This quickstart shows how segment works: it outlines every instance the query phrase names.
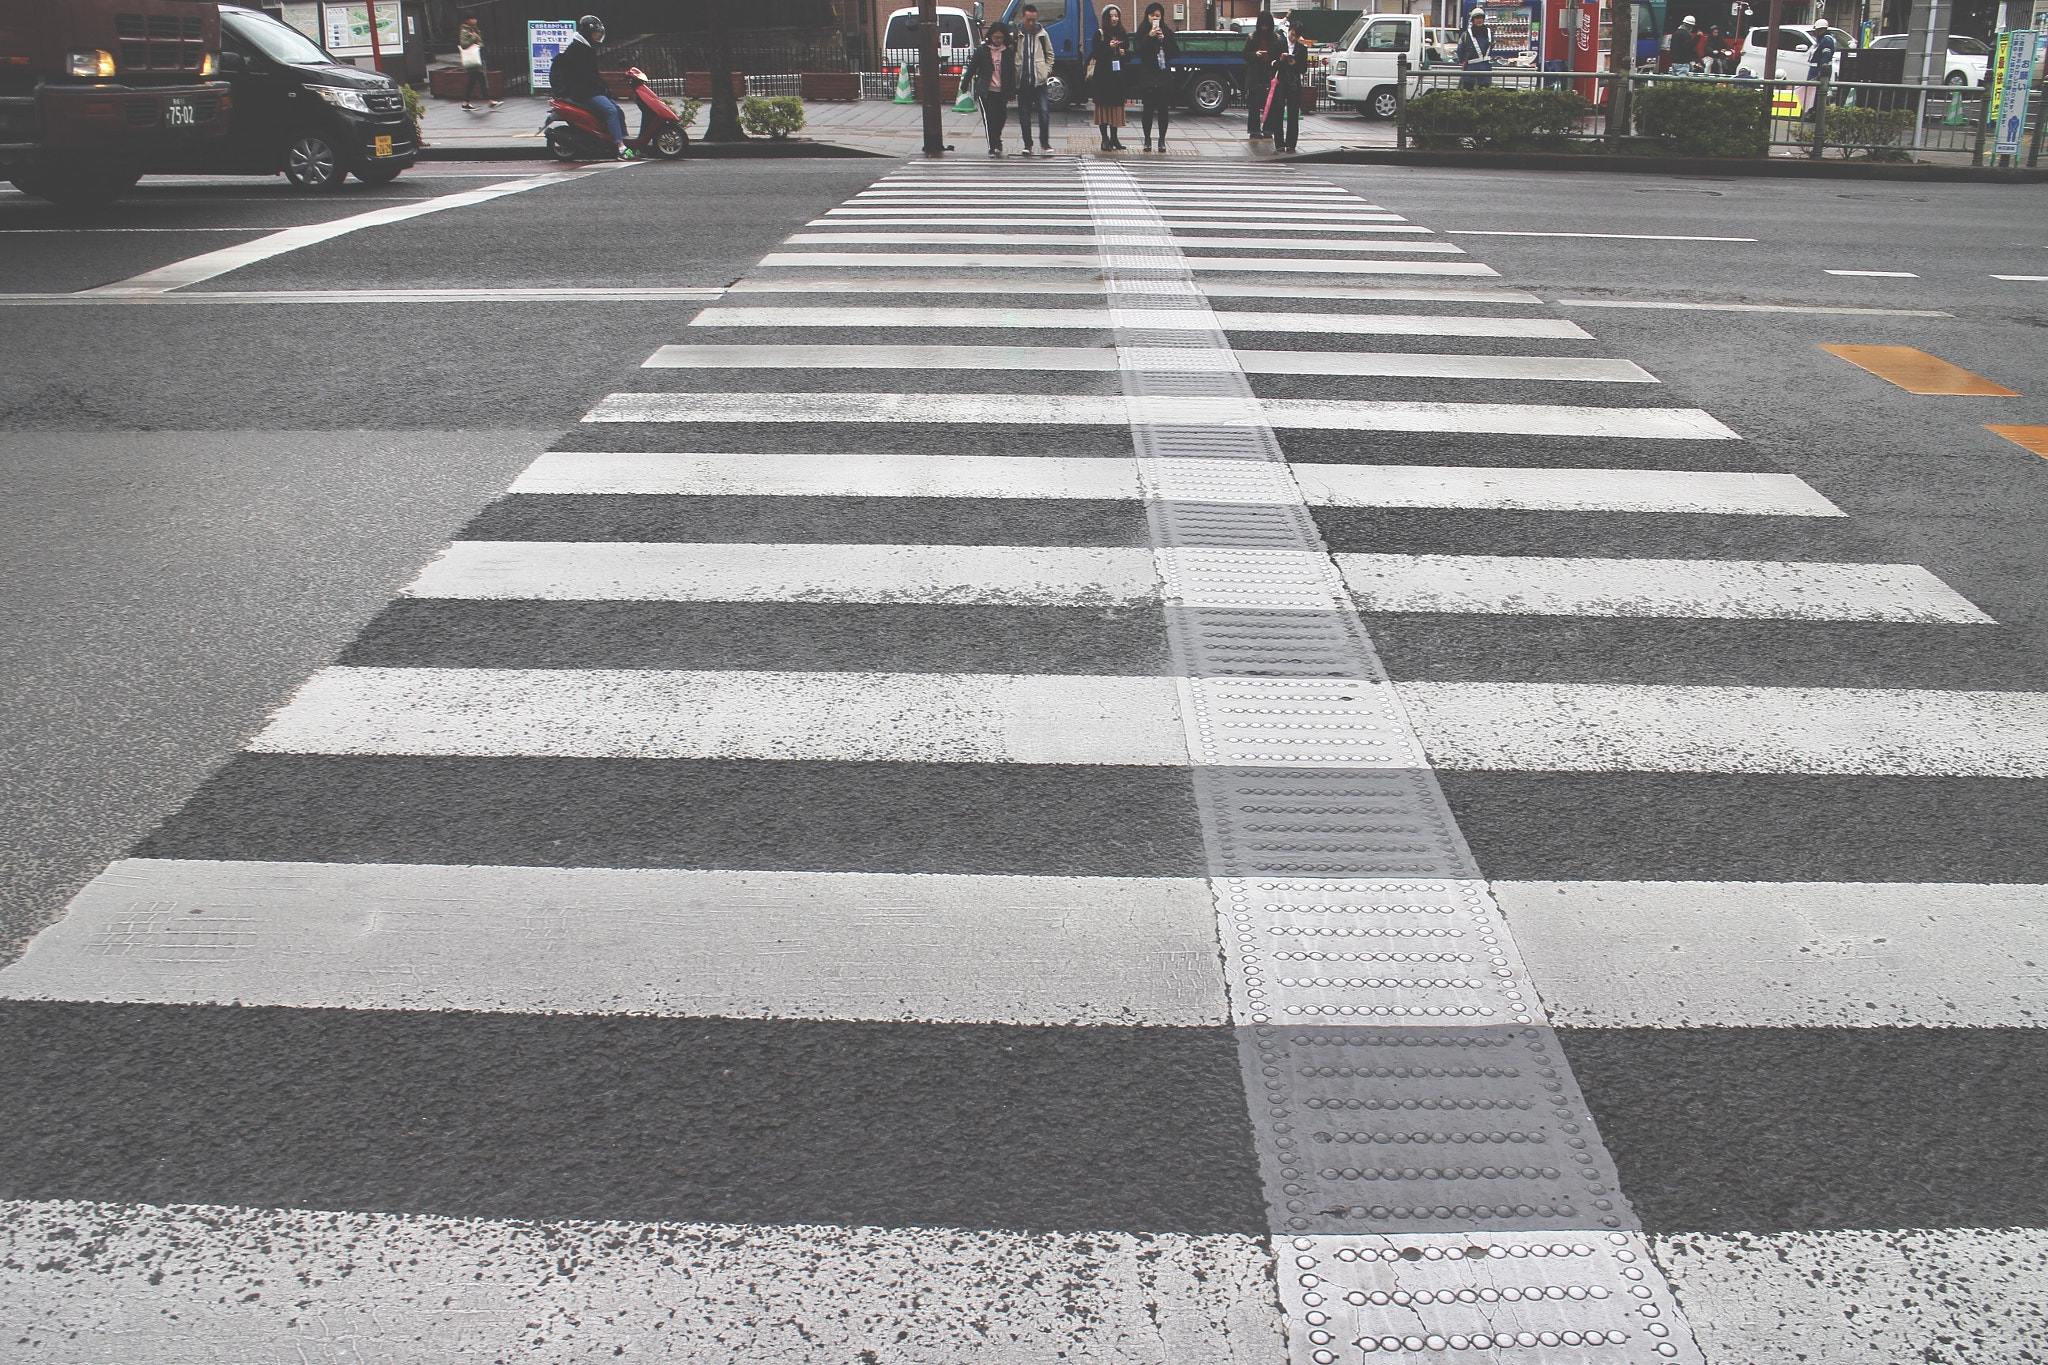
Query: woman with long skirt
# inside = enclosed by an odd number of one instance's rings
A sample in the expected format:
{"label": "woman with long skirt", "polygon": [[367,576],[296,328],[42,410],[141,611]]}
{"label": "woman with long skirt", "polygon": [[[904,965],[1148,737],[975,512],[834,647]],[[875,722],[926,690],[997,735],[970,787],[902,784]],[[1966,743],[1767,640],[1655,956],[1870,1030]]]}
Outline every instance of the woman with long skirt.
{"label": "woman with long skirt", "polygon": [[1088,72],[1096,122],[1101,134],[1101,150],[1124,150],[1119,133],[1125,121],[1125,106],[1131,82],[1133,62],[1132,40],[1122,21],[1120,7],[1106,4],[1101,12],[1098,29],[1092,45]]}

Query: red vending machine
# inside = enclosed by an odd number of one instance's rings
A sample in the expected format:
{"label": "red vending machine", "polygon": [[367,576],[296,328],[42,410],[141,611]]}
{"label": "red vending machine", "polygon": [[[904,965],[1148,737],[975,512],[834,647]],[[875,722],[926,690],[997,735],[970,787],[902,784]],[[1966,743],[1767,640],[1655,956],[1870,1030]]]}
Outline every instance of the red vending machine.
{"label": "red vending machine", "polygon": [[[1543,11],[1542,69],[1551,72],[1574,72],[1591,74],[1599,71],[1601,0],[1545,0]],[[1589,78],[1571,81],[1570,86],[1590,101],[1598,101],[1598,83]]]}

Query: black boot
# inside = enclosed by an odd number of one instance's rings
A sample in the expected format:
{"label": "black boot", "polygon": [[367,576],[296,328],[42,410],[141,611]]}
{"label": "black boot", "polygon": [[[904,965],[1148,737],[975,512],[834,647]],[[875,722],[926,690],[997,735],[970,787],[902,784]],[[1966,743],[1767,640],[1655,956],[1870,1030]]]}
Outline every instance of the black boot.
{"label": "black boot", "polygon": [[1104,151],[1111,150],[1110,133],[1109,128],[1105,125],[1100,128],[1101,142],[1100,150]]}

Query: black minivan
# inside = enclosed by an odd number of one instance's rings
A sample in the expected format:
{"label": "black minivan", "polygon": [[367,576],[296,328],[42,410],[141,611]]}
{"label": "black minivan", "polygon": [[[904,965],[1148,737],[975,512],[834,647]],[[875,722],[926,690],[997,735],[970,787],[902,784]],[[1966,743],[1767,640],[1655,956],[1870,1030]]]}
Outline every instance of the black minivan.
{"label": "black minivan", "polygon": [[221,73],[233,88],[230,127],[226,137],[196,144],[174,164],[152,163],[153,173],[284,175],[293,185],[310,190],[336,189],[351,172],[368,184],[387,184],[415,162],[417,149],[402,90],[388,77],[341,62],[300,31],[259,11],[221,4]]}

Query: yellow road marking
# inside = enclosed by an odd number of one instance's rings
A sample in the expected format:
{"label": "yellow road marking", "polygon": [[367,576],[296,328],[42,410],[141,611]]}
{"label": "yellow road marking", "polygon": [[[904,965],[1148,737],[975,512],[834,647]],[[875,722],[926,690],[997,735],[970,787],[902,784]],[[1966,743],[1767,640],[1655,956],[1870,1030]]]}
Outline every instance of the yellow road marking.
{"label": "yellow road marking", "polygon": [[2048,426],[2000,425],[1986,424],[1986,429],[2019,445],[2043,457],[2048,459]]}
{"label": "yellow road marking", "polygon": [[1933,395],[2020,396],[2016,392],[1913,347],[1822,344],[1822,349],[1915,394]]}

